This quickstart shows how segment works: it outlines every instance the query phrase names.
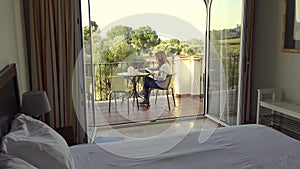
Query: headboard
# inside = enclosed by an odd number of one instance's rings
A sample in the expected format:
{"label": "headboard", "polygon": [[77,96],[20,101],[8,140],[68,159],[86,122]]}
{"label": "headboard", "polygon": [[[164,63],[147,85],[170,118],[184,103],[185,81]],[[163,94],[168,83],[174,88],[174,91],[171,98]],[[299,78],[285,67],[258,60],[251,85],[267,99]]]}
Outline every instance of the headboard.
{"label": "headboard", "polygon": [[9,65],[8,65],[0,71],[0,139],[6,134],[9,132],[12,120],[13,120],[15,115],[20,112],[21,108],[19,91],[16,66],[15,64],[11,64]]}

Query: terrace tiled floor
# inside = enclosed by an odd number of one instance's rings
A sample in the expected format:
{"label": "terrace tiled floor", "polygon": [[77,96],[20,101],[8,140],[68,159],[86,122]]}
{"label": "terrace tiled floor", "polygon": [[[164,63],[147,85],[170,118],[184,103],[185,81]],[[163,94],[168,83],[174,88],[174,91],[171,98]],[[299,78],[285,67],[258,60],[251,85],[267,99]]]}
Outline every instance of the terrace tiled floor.
{"label": "terrace tiled floor", "polygon": [[[153,121],[160,119],[167,119],[180,117],[193,116],[197,115],[202,116],[203,114],[203,98],[186,96],[180,97],[175,97],[176,106],[174,107],[172,98],[170,95],[171,108],[170,112],[168,109],[167,100],[165,95],[158,97],[157,104],[155,104],[155,97],[151,97],[150,103],[151,105],[149,109],[145,107],[140,106],[138,110],[136,103],[132,106],[132,99],[130,99],[129,115],[127,112],[127,100],[121,103],[121,99],[117,101],[117,106],[114,105],[114,101],[112,101],[111,112],[108,112],[108,101],[95,101],[95,126],[115,125],[120,124],[140,122]],[[89,121],[89,126],[94,126],[93,118],[93,114],[91,112],[88,117]],[[141,99],[138,100],[141,101]]]}

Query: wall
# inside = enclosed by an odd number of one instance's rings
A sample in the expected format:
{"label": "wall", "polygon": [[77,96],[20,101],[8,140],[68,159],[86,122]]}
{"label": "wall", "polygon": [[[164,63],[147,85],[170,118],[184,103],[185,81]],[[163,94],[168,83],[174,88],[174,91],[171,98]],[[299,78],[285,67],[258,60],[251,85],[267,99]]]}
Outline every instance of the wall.
{"label": "wall", "polygon": [[21,7],[20,0],[1,0],[0,11],[0,20],[1,24],[0,31],[0,38],[1,36],[0,43],[0,69],[1,69],[10,63],[17,63],[18,78],[20,86],[20,92],[22,93],[28,90],[27,70],[25,62],[26,62],[25,56],[24,33],[23,25],[23,21],[21,13]]}
{"label": "wall", "polygon": [[204,69],[204,63],[205,61],[200,59],[199,57],[194,57],[176,56],[174,59],[173,72],[175,75],[174,83],[175,85],[175,94],[184,95],[194,95],[196,96],[203,95],[203,87],[204,85],[202,80],[200,82],[200,76],[201,78],[203,77]]}
{"label": "wall", "polygon": [[[254,18],[253,39],[252,57],[251,88],[251,111],[252,121],[256,114],[257,88],[264,88],[274,87],[282,89],[282,93],[283,99],[296,104],[300,104],[300,89],[299,91],[300,83],[300,53],[287,53],[281,51],[283,26],[282,23],[283,22],[284,6],[284,0],[255,0]],[[269,5],[272,4],[272,7]]]}

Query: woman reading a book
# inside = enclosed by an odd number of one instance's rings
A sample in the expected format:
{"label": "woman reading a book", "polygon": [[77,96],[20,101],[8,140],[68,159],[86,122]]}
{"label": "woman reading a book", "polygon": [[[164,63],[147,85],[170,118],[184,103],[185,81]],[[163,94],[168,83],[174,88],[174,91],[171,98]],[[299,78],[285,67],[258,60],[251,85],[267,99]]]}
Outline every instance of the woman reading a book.
{"label": "woman reading a book", "polygon": [[[159,51],[155,53],[156,59],[158,66],[154,68],[150,68],[149,70],[151,71],[150,74],[152,77],[149,76],[145,78],[144,82],[143,91],[144,97],[144,101],[139,103],[141,105],[145,105],[148,107],[150,106],[149,102],[150,92],[150,88],[159,88],[157,89],[165,88],[167,87],[170,80],[170,78],[172,74],[172,69],[166,55],[164,51]],[[139,71],[145,71],[145,69],[139,69]],[[159,71],[156,73],[152,71],[154,71]]]}

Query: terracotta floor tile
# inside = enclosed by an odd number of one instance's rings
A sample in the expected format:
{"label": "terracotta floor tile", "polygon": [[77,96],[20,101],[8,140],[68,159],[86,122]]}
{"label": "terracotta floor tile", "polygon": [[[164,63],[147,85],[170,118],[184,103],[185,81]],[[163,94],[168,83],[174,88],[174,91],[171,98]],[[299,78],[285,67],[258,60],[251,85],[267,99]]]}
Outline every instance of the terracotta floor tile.
{"label": "terracotta floor tile", "polygon": [[[172,98],[173,97],[169,96],[171,109],[169,112],[167,103],[166,96],[158,97],[157,103],[155,105],[155,97],[152,97],[150,101],[150,107],[148,110],[146,107],[140,106],[138,109],[136,104],[132,105],[132,100],[130,100],[129,111],[128,115],[127,108],[127,101],[123,101],[122,105],[120,100],[117,100],[117,107],[112,101],[110,114],[108,111],[108,101],[99,101],[95,102],[95,116],[96,126],[98,126],[128,123],[136,122],[151,121],[159,119],[166,119],[170,118],[188,116],[199,115],[203,115],[203,98],[195,97],[188,97],[186,96],[178,98],[178,97],[175,98],[176,106],[174,107]],[[93,115],[89,113],[88,117],[89,124],[92,125],[93,121]]]}

